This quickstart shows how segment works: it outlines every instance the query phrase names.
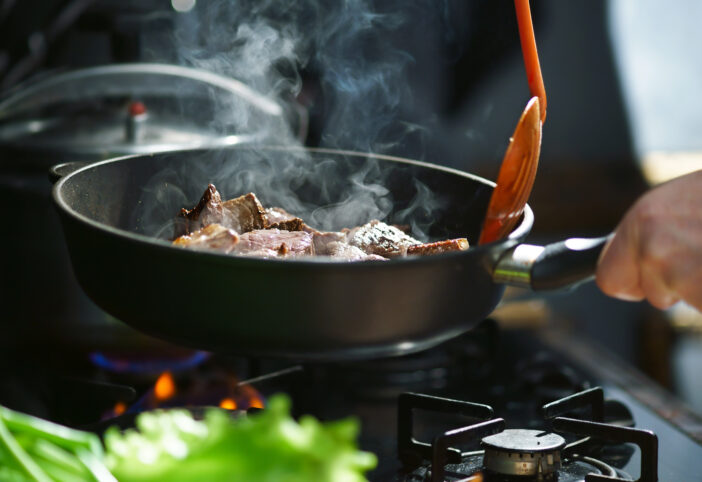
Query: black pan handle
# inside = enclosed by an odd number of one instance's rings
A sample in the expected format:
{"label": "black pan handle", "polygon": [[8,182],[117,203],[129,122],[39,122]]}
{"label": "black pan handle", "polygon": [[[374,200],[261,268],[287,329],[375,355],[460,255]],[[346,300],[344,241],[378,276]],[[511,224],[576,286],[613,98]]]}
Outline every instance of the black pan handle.
{"label": "black pan handle", "polygon": [[68,162],[55,165],[50,168],[48,173],[48,177],[52,184],[55,184],[58,180],[67,175],[87,165],[89,163],[78,161],[73,162]]}
{"label": "black pan handle", "polygon": [[534,290],[542,291],[573,287],[592,278],[594,274],[600,254],[611,235],[598,238],[573,238],[544,246],[521,244],[512,247],[501,254],[493,270],[493,278],[495,282],[530,288]]}

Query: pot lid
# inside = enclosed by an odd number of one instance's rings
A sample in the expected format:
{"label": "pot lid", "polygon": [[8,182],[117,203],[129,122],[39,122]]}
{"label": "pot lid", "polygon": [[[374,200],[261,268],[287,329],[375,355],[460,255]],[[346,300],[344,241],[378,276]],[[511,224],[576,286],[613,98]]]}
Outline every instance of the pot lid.
{"label": "pot lid", "polygon": [[31,151],[45,151],[95,159],[124,154],[158,152],[177,149],[228,145],[265,140],[291,132],[283,106],[238,81],[206,71],[165,64],[121,64],[85,69],[53,75],[20,90],[0,103],[0,144]]}

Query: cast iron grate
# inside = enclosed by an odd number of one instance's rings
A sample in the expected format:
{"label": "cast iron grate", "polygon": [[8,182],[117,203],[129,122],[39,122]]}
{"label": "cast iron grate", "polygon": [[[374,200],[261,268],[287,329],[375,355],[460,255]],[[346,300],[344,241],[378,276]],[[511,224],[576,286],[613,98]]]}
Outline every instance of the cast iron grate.
{"label": "cast iron grate", "polygon": [[[417,467],[429,460],[431,465],[413,473],[413,480],[429,480],[433,482],[445,482],[447,475],[450,480],[471,480],[470,476],[482,467],[475,462],[481,451],[463,452],[454,446],[479,442],[487,436],[505,431],[505,421],[501,418],[494,418],[494,409],[486,405],[414,393],[403,393],[398,400],[398,451],[400,459],[405,467]],[[596,468],[600,474],[592,472],[584,474],[584,482],[619,481],[633,480],[590,455],[598,452],[607,444],[634,444],[639,447],[641,460],[639,482],[656,482],[658,478],[658,440],[654,432],[604,422],[606,406],[603,389],[595,387],[549,403],[542,407],[541,414],[554,432],[583,437],[565,446],[562,451],[562,457],[566,460]],[[476,419],[475,423],[440,433],[429,443],[416,440],[413,435],[415,409],[431,412],[458,414]],[[579,415],[588,409],[590,420],[561,416],[575,413]],[[633,425],[633,419],[625,422]]]}

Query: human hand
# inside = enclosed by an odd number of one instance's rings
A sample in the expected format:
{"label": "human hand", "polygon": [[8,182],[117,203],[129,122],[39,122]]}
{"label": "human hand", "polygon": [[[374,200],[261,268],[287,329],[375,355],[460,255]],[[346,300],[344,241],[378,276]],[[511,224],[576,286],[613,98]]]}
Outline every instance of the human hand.
{"label": "human hand", "polygon": [[632,301],[646,299],[656,308],[666,309],[681,299],[702,312],[702,171],[698,171],[680,177],[653,189],[641,197],[625,215],[600,257],[596,274],[596,282],[602,291],[611,296]]}

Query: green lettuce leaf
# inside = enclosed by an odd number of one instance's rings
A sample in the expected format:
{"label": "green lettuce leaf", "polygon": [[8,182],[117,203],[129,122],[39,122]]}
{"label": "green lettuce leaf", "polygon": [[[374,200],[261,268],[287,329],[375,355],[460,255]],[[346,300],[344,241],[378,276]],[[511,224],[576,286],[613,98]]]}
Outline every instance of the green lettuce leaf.
{"label": "green lettuce leaf", "polygon": [[194,481],[299,482],[365,482],[365,472],[375,467],[377,460],[373,454],[359,451],[356,442],[359,430],[358,422],[351,418],[325,424],[310,416],[302,417],[298,422],[290,416],[290,400],[282,394],[270,398],[266,411],[232,420],[229,414],[217,409],[207,411],[203,420],[197,421],[185,410],[169,410],[141,414],[137,420],[137,429],[124,432],[111,428],[105,435],[106,465],[120,482],[163,481]]}

